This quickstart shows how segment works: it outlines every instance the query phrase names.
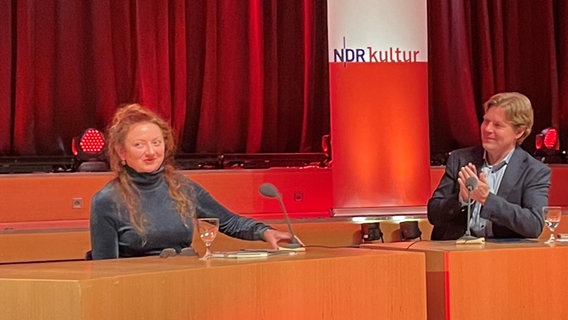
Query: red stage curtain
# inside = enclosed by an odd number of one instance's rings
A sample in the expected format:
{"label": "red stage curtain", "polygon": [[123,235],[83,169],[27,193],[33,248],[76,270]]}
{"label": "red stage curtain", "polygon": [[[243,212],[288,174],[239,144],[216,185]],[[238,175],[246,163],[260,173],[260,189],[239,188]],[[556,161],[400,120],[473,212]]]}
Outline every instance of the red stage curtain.
{"label": "red stage curtain", "polygon": [[183,1],[156,0],[148,1],[0,0],[0,58],[2,62],[0,79],[0,155],[54,155],[69,154],[71,138],[87,127],[105,128],[118,104],[140,101],[171,121],[180,141],[181,151],[222,153],[241,152],[298,152],[321,151],[321,136],[329,132],[329,91],[328,86],[326,1],[230,0],[206,1],[189,0]]}
{"label": "red stage curtain", "polygon": [[531,99],[535,113],[535,122],[532,134],[522,146],[528,150],[534,150],[534,133],[552,125],[561,129],[561,141],[568,142],[568,23],[568,2],[560,0],[534,1],[530,0],[428,0],[429,26],[429,92],[431,147],[432,154],[447,152],[455,148],[479,143],[479,125],[483,114],[482,103],[495,93],[503,91],[520,91]]}
{"label": "red stage curtain", "polygon": [[[329,112],[326,1],[230,0],[142,1],[0,0],[0,125],[0,155],[27,155],[68,154],[70,139],[86,127],[104,128],[118,104],[139,101],[155,109],[173,122],[183,152],[300,152],[320,150],[320,137],[329,131]],[[428,0],[430,141],[433,155],[479,142],[479,125],[482,115],[481,103],[494,93],[501,91],[521,91],[532,100],[536,112],[533,133],[524,144],[525,149],[533,149],[535,132],[551,125],[559,127],[565,145],[568,141],[568,24],[568,2],[561,0]]]}

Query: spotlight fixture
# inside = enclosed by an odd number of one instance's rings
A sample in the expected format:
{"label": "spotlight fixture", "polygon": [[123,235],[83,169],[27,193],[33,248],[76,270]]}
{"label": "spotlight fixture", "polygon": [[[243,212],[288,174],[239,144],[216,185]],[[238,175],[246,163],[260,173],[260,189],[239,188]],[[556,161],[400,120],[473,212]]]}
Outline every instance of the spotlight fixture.
{"label": "spotlight fixture", "polygon": [[106,144],[104,136],[98,129],[89,128],[84,130],[81,135],[72,139],[71,147],[74,158],[74,167],[75,171],[89,172],[100,171],[108,171],[108,166],[104,152],[105,146]]}
{"label": "spotlight fixture", "polygon": [[541,131],[541,133],[537,134],[535,140],[535,144],[536,150],[548,152],[546,151],[553,151],[551,152],[559,151],[560,147],[559,134],[557,128],[550,127]]}
{"label": "spotlight fixture", "polygon": [[383,233],[380,228],[380,224],[381,223],[378,222],[374,223],[369,223],[361,224],[361,237],[363,242],[369,242],[379,240],[381,240],[381,242],[384,242],[383,235]]}
{"label": "spotlight fixture", "polygon": [[421,235],[422,233],[418,225],[418,221],[403,221],[398,225],[400,226],[401,240],[404,241],[411,241],[417,239],[417,238],[421,240]]}
{"label": "spotlight fixture", "polygon": [[535,140],[535,156],[540,156],[542,162],[552,163],[557,162],[562,162],[562,154],[565,153],[560,151],[560,144],[559,133],[558,129],[552,127],[548,127],[536,135]]}

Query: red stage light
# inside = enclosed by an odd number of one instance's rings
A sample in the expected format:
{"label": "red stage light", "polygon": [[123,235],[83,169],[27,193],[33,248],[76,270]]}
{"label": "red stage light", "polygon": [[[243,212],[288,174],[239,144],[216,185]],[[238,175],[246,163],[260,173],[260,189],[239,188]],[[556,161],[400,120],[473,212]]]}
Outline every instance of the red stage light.
{"label": "red stage light", "polygon": [[73,155],[78,156],[81,154],[88,156],[92,155],[97,157],[104,149],[105,143],[105,139],[103,135],[100,131],[95,129],[90,128],[85,130],[79,139],[78,145],[75,137],[72,146]]}
{"label": "red stage light", "polygon": [[75,166],[76,171],[108,171],[104,150],[106,143],[103,133],[96,129],[90,128],[83,131],[81,135],[72,139],[72,144],[71,148],[74,156]]}
{"label": "red stage light", "polygon": [[546,130],[546,133],[544,133],[544,146],[546,149],[553,150],[559,150],[558,131],[554,128],[550,128]]}
{"label": "red stage light", "polygon": [[536,150],[541,151],[558,151],[560,148],[559,136],[557,128],[550,127],[541,131],[541,133],[537,134],[535,140],[535,146]]}
{"label": "red stage light", "polygon": [[541,150],[543,146],[543,135],[541,134],[537,134],[535,138],[535,146],[536,150]]}

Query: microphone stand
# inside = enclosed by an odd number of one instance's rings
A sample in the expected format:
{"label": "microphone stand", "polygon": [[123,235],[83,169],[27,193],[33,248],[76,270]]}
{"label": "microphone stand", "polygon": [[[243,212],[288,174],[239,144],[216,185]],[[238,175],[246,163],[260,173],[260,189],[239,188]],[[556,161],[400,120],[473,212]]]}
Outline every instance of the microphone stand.
{"label": "microphone stand", "polygon": [[265,183],[260,186],[259,191],[265,197],[277,199],[279,203],[283,213],[290,235],[291,235],[290,244],[284,246],[280,246],[280,249],[284,250],[301,251],[300,249],[304,249],[304,245],[296,237],[293,231],[289,216],[287,211],[284,205],[281,194],[278,191],[275,186],[269,183]]}
{"label": "microphone stand", "polygon": [[467,207],[467,219],[466,230],[464,235],[458,239],[458,243],[459,242],[467,243],[468,241],[477,240],[478,238],[471,235],[471,196],[472,186],[468,186],[467,188],[468,192]]}
{"label": "microphone stand", "polygon": [[285,218],[286,224],[287,222],[288,229],[291,235],[290,244],[287,245],[283,247],[285,248],[290,249],[295,249],[303,247],[299,242],[296,237],[293,231],[289,217],[286,209],[283,203],[283,201],[280,193],[278,191],[277,194],[276,198],[277,198],[280,205]]}

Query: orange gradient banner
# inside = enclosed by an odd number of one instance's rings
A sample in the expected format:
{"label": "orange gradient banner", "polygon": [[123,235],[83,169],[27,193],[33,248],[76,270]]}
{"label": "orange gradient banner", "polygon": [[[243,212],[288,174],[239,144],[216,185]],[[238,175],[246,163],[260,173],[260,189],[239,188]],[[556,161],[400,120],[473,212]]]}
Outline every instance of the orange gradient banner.
{"label": "orange gradient banner", "polygon": [[428,115],[428,83],[426,9],[425,0],[392,1],[384,0],[361,0],[349,1],[333,0],[329,2],[330,44],[330,74],[333,199],[333,208],[388,208],[425,206],[430,194],[430,171]]}

